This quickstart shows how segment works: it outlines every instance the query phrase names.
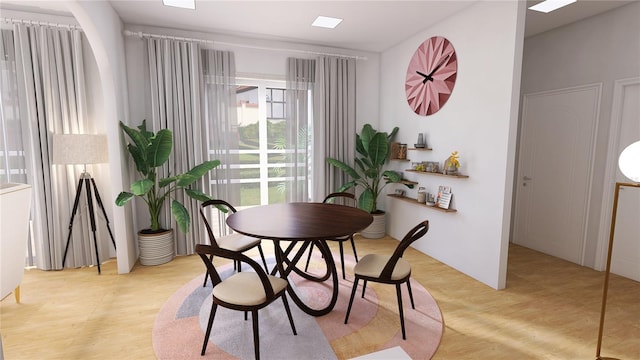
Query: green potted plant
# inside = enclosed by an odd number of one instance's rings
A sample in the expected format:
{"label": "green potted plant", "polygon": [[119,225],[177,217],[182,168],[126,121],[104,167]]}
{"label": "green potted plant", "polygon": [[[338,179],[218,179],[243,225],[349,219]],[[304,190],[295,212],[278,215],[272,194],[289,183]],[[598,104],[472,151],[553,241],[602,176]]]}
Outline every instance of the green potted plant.
{"label": "green potted plant", "polygon": [[383,189],[390,183],[399,183],[403,180],[399,172],[383,169],[389,154],[391,141],[399,129],[395,127],[390,134],[377,131],[369,124],[365,124],[362,129],[361,134],[356,134],[356,151],[355,166],[351,166],[336,158],[327,158],[327,162],[346,173],[352,180],[341,186],[337,191],[341,192],[353,188],[359,187],[363,189],[358,198],[358,207],[374,215],[374,221],[371,226],[360,233],[364,236],[371,238],[379,238],[385,236],[385,212],[377,208],[377,200]]}
{"label": "green potted plant", "polygon": [[[220,160],[206,161],[192,168],[188,172],[163,178],[159,178],[158,172],[167,162],[171,154],[173,146],[173,133],[167,129],[161,129],[156,134],[146,129],[146,119],[136,130],[120,122],[120,127],[130,140],[127,146],[129,152],[135,163],[136,169],[141,178],[131,184],[130,191],[122,191],[115,200],[116,205],[123,206],[135,197],[142,199],[147,206],[150,223],[150,227],[139,232],[140,260],[143,265],[167,262],[173,258],[173,231],[165,229],[160,225],[160,215],[166,200],[171,200],[171,212],[179,228],[184,232],[188,232],[191,219],[189,213],[183,204],[170,196],[177,191],[184,191],[189,197],[201,201],[206,201],[211,198],[201,191],[189,188],[192,184],[199,180],[209,171],[220,165]],[[168,253],[158,254],[158,248],[164,248]],[[161,239],[156,241],[154,235],[158,235]],[[144,254],[153,252],[152,256]]]}

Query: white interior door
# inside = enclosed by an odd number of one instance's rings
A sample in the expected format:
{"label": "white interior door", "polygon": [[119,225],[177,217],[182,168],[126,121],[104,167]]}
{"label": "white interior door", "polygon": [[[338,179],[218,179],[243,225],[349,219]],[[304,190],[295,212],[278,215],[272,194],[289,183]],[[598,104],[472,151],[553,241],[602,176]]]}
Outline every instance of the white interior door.
{"label": "white interior door", "polygon": [[532,249],[577,263],[582,264],[591,183],[595,133],[597,123],[601,89],[601,84],[584,86],[525,95],[523,103],[522,125],[520,143],[513,242]]}
{"label": "white interior door", "polygon": [[[640,188],[624,187],[620,189],[614,236],[614,246],[612,255],[611,272],[640,282]],[[617,165],[618,156],[626,146],[640,139],[640,78],[629,81],[617,82],[614,97],[614,109],[611,122],[616,122],[618,130],[613,136],[619,138],[613,158],[615,172],[615,181],[626,182],[631,182],[621,174]]]}

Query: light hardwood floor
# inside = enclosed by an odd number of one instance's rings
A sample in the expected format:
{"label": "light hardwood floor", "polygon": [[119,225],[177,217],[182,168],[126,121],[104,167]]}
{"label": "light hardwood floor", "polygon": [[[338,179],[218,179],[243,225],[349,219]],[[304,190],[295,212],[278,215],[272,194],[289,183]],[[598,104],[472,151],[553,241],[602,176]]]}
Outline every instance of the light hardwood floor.
{"label": "light hardwood floor", "polygon": [[[412,265],[414,278],[427,288],[439,304],[445,321],[444,339],[433,359],[595,359],[596,345],[604,274],[518,246],[510,246],[507,289],[498,292],[413,249],[409,249],[405,255]],[[181,286],[203,272],[201,260],[195,256],[182,256],[164,265],[151,267],[136,265],[130,274],[118,275],[114,259],[102,266],[102,275],[98,276],[96,267],[47,272],[38,270],[26,271],[21,293],[22,303],[17,305],[12,294],[0,302],[0,330],[6,359],[155,359],[151,343],[151,332],[155,316],[167,298]],[[602,355],[625,360],[640,359],[640,283],[613,275],[610,282]],[[359,256],[369,253],[390,251],[398,242],[390,238],[367,240],[356,237]]]}

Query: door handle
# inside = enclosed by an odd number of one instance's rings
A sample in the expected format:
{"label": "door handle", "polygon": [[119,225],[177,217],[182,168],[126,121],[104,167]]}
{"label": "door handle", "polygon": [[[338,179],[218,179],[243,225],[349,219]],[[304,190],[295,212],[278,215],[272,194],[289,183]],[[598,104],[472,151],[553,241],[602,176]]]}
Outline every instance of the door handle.
{"label": "door handle", "polygon": [[525,181],[529,181],[533,179],[527,176],[523,176],[523,180]]}

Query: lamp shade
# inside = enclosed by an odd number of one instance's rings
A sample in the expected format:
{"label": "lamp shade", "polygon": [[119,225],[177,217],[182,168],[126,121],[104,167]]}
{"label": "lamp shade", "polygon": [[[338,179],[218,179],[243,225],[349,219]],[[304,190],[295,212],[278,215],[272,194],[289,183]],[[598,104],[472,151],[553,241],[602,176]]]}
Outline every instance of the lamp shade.
{"label": "lamp shade", "polygon": [[53,138],[53,164],[95,164],[108,162],[107,139],[106,135],[82,134],[55,134]]}
{"label": "lamp shade", "polygon": [[636,141],[625,148],[620,155],[618,164],[620,169],[624,176],[635,182],[640,182],[640,141]]}

